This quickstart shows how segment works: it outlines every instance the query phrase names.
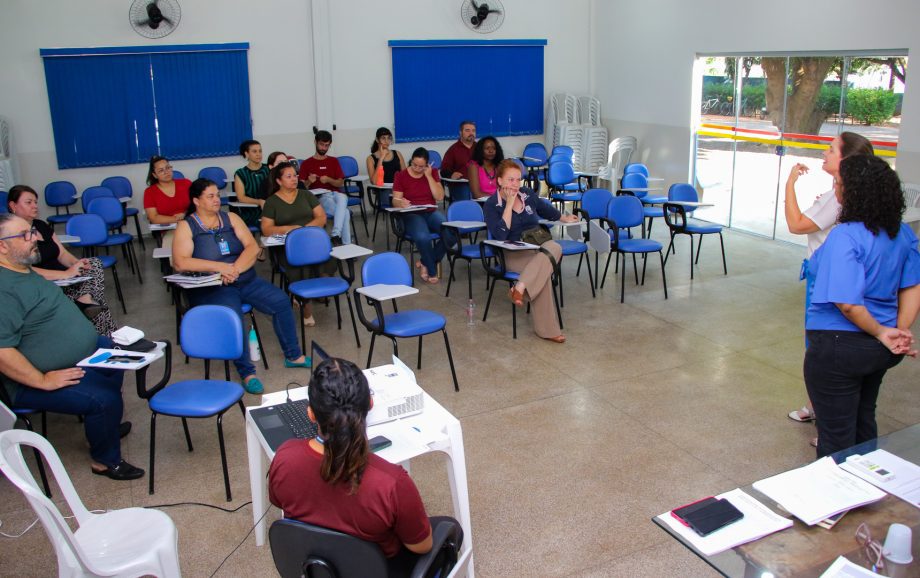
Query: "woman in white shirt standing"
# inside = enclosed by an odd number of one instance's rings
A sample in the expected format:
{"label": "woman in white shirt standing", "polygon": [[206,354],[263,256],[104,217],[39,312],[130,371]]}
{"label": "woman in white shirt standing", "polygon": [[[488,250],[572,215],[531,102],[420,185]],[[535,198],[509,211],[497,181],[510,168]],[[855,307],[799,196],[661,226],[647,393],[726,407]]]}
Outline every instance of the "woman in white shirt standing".
{"label": "woman in white shirt standing", "polygon": [[[800,279],[806,279],[806,315],[809,305],[809,297],[814,279],[806,275],[808,260],[821,245],[837,222],[841,206],[835,194],[833,186],[826,192],[819,196],[811,206],[803,212],[799,207],[795,189],[798,178],[809,170],[805,164],[797,163],[792,167],[785,186],[785,216],[789,232],[795,234],[805,234],[807,238],[807,252],[802,266]],[[831,141],[830,148],[824,152],[822,169],[833,177],[835,184],[839,179],[839,165],[841,160],[853,155],[874,155],[873,145],[864,136],[851,132],[843,132]],[[800,422],[810,422],[816,418],[810,400],[802,408],[791,411],[788,415],[790,419]],[[816,445],[816,437],[811,444]]]}

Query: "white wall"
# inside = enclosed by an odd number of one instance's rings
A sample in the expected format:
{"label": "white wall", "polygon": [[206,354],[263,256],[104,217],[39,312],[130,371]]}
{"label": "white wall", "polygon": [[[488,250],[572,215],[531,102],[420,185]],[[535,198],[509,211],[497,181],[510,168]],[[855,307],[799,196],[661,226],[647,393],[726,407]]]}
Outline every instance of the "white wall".
{"label": "white wall", "polygon": [[[770,3],[714,0],[645,0],[641,2],[597,2],[595,47],[597,94],[602,103],[602,115],[612,137],[632,134],[640,139],[640,157],[650,162],[671,181],[688,179],[688,162],[691,152],[691,98],[692,64],[697,54],[726,53],[760,54],[768,52],[908,49],[910,57],[920,53],[920,36],[916,30],[920,17],[920,4],[914,0],[892,0],[871,4],[858,0],[776,0]],[[910,81],[920,74],[920,65],[909,66],[903,107],[897,167],[904,180],[920,181],[920,84]]]}
{"label": "white wall", "polygon": [[[109,0],[0,0],[0,79],[0,115],[11,118],[22,181],[39,189],[52,180],[64,179],[74,182],[79,189],[99,183],[106,175],[123,174],[131,179],[137,193],[142,186],[147,164],[57,171],[40,48],[236,42],[249,42],[250,88],[254,134],[267,152],[277,149],[304,156],[312,152],[312,126],[317,125],[313,36],[313,14],[328,15],[327,25],[331,33],[332,118],[337,127],[333,154],[350,154],[364,160],[377,126],[393,126],[391,66],[388,39],[546,38],[545,85],[547,94],[563,90],[586,94],[590,85],[590,0],[575,0],[561,4],[553,0],[504,0],[506,19],[499,32],[486,36],[469,31],[460,23],[460,0],[264,0],[258,3],[241,0],[180,0],[183,15],[178,29],[165,39],[151,41],[138,36],[128,24],[128,3]],[[503,63],[504,67],[484,67],[482,76],[467,87],[452,79],[448,71],[428,71],[433,82],[442,82],[445,90],[499,90],[525,71]],[[231,172],[243,164],[239,157],[174,162],[175,167],[193,177],[199,168],[213,163]],[[507,152],[520,153],[525,143],[540,138],[501,139]],[[403,153],[420,144],[444,151],[450,142],[398,144]],[[315,2],[326,3],[313,10]],[[467,115],[457,110],[458,119]]]}

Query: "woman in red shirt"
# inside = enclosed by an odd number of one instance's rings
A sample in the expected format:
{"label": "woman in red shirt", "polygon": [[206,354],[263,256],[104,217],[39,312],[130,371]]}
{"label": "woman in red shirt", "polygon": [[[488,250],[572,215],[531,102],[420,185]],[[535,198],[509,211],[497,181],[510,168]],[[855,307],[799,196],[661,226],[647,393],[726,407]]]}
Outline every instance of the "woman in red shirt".
{"label": "woman in red shirt", "polygon": [[432,284],[438,283],[437,266],[446,253],[445,244],[440,237],[433,242],[429,240],[432,233],[441,234],[441,225],[446,219],[445,215],[432,206],[445,197],[438,172],[432,169],[429,164],[429,155],[427,149],[420,147],[413,152],[408,168],[396,174],[393,181],[392,202],[393,206],[399,208],[407,208],[414,205],[433,205],[419,211],[400,214],[406,235],[413,239],[422,259],[416,265],[423,280]]}
{"label": "woman in red shirt", "polygon": [[[191,181],[187,179],[173,180],[173,169],[167,158],[156,155],[149,160],[148,174],[146,181],[149,186],[144,190],[144,208],[149,223],[163,225],[175,224],[183,220],[190,203],[189,192]],[[173,231],[167,231],[160,241],[160,245],[167,248],[172,246]]]}

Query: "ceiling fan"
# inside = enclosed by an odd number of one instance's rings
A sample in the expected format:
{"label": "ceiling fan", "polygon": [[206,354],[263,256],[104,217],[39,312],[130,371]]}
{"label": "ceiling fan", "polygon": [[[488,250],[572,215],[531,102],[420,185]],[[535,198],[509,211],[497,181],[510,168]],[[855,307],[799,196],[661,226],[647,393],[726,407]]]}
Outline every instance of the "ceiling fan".
{"label": "ceiling fan", "polygon": [[173,31],[178,26],[181,16],[181,8],[176,0],[134,0],[129,11],[129,21],[136,32],[142,36],[154,39],[165,37]]}
{"label": "ceiling fan", "polygon": [[478,1],[474,0],[463,0],[461,7],[461,19],[468,28],[475,32],[485,34],[493,32],[499,28],[503,22],[504,16],[504,8],[499,0]]}

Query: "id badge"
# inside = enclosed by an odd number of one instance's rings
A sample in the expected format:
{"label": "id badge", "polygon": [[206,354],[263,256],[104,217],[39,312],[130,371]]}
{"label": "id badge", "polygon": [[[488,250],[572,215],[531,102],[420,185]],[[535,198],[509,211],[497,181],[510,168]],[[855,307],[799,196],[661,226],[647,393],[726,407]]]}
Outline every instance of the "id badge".
{"label": "id badge", "polygon": [[224,240],[220,240],[222,241],[218,241],[218,245],[221,255],[225,256],[230,254],[230,250],[228,241]]}

